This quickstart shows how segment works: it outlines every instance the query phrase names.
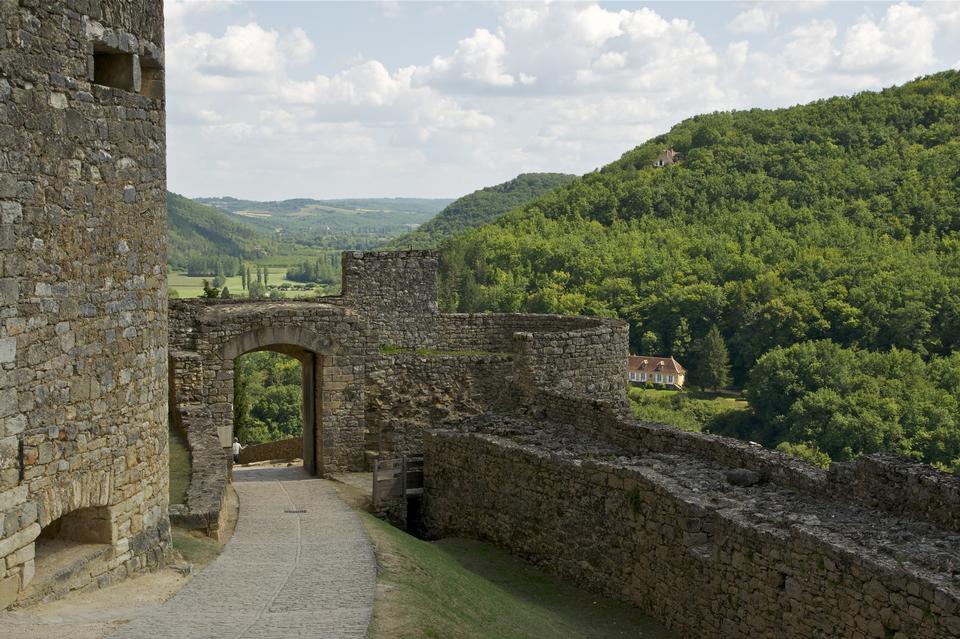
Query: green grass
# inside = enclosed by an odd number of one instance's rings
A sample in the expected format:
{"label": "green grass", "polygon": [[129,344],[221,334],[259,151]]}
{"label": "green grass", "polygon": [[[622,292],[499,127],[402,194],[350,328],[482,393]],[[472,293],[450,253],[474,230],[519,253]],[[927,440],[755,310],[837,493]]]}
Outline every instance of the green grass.
{"label": "green grass", "polygon": [[[189,276],[184,273],[171,271],[168,275],[168,288],[171,292],[175,290],[180,298],[195,298],[202,296],[204,279],[212,283],[213,278],[208,276]],[[269,267],[268,285],[273,286],[287,285],[294,286],[303,286],[303,283],[291,281],[285,279],[287,268],[283,267]],[[227,277],[225,286],[229,289],[231,297],[242,297],[247,294],[242,288],[241,276]],[[325,291],[324,287],[318,285],[311,290],[291,291],[280,291],[284,297],[311,297]]]}
{"label": "green grass", "polygon": [[190,452],[182,436],[171,428],[169,432],[169,492],[170,504],[181,504],[185,503],[187,489],[189,485],[191,468]]}
{"label": "green grass", "polygon": [[683,430],[694,431],[708,431],[726,421],[740,417],[748,412],[748,404],[742,397],[700,392],[692,390],[661,390],[638,387],[631,387],[628,392],[634,414],[640,420],[672,425]]}
{"label": "green grass", "polygon": [[223,547],[219,542],[196,531],[189,531],[174,527],[172,531],[173,548],[179,552],[185,561],[202,567],[213,561],[220,553]]}
{"label": "green grass", "polygon": [[632,607],[573,587],[485,543],[460,539],[450,539],[432,543],[417,539],[366,513],[360,513],[365,525],[376,546],[380,566],[378,594],[370,630],[372,639],[516,639],[605,639],[619,637],[662,639],[674,636]]}

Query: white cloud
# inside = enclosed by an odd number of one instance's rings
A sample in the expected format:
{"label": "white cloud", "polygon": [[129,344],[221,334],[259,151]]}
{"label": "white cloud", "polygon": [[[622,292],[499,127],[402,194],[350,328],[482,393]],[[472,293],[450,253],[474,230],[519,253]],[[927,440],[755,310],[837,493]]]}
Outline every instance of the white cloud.
{"label": "white cloud", "polygon": [[[453,45],[433,50],[403,67],[382,54],[376,60],[343,53],[343,64],[317,72],[331,57],[324,41],[310,39],[311,27],[284,28],[267,20],[266,2],[233,18],[233,24],[206,30],[185,28],[203,10],[205,25],[223,4],[166,0],[177,26],[168,24],[168,101],[171,187],[182,181],[197,185],[192,194],[232,192],[238,196],[455,195],[532,170],[583,172],[608,162],[689,115],[723,109],[783,105],[897,83],[936,69],[936,44],[960,24],[960,3],[897,4],[874,13],[871,6],[852,19],[826,5],[773,3],[747,6],[728,26],[745,36],[725,40],[711,31],[708,38],[693,19],[666,18],[650,7],[633,10],[572,3],[498,4],[496,20],[464,30]],[[440,9],[420,10],[429,19],[457,8],[439,4]],[[947,59],[956,60],[960,49],[954,47]]]}
{"label": "white cloud", "polygon": [[729,26],[732,31],[739,34],[749,34],[762,33],[768,31],[775,23],[775,14],[771,11],[759,6],[755,6],[740,13],[732,20]]}
{"label": "white cloud", "polygon": [[465,83],[493,87],[508,87],[514,85],[517,80],[504,70],[504,62],[507,52],[504,41],[497,35],[485,29],[481,28],[476,30],[471,37],[460,40],[453,55],[447,57],[437,56],[428,67],[419,69],[417,73],[419,81],[424,84],[437,84],[454,85]]}
{"label": "white cloud", "polygon": [[867,17],[862,18],[848,30],[840,55],[840,64],[845,69],[859,71],[893,67],[919,69],[934,63],[936,58],[933,48],[934,35],[938,27],[933,18],[921,7],[901,3],[888,8],[882,20],[877,22]]}

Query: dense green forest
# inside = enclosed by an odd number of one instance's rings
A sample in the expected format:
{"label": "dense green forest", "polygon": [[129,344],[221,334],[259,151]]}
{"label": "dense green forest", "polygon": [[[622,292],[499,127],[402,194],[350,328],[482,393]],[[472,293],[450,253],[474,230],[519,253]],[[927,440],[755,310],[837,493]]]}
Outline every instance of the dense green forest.
{"label": "dense green forest", "polygon": [[196,271],[201,263],[205,265],[202,274],[216,275],[217,263],[222,262],[227,269],[232,271],[239,258],[254,259],[265,255],[276,248],[273,241],[251,226],[218,210],[173,193],[167,193],[168,227],[168,262],[174,268],[189,270],[192,263]]}
{"label": "dense green forest", "polygon": [[520,175],[507,182],[478,190],[454,201],[441,211],[435,217],[418,228],[386,243],[383,248],[398,250],[407,249],[427,249],[436,248],[442,240],[468,229],[492,222],[496,217],[545,193],[573,181],[576,176],[557,173],[530,173]]}
{"label": "dense green forest", "polygon": [[[641,338],[654,341],[660,352],[673,355],[697,375],[700,345],[712,325],[717,324],[730,354],[734,382],[740,386],[762,374],[750,371],[771,350],[792,361],[803,358],[792,346],[823,339],[865,361],[875,352],[922,363],[925,376],[946,376],[960,341],[960,72],[949,71],[879,92],[825,100],[786,109],[717,113],[694,117],[627,153],[620,160],[518,208],[489,224],[449,239],[442,247],[441,302],[446,309],[578,313],[627,318],[636,349]],[[753,394],[753,415],[764,424],[731,428],[742,431],[777,428],[765,436],[766,444],[810,445],[844,458],[875,449],[896,451],[947,465],[960,465],[957,437],[960,412],[939,400],[940,412],[925,426],[901,419],[898,427],[889,423],[895,412],[913,410],[911,384],[878,364],[862,364],[849,387],[827,377],[811,388],[808,403],[783,400],[768,412]],[[832,389],[849,403],[830,414],[871,435],[833,441],[801,420],[799,412],[830,405],[825,389]],[[670,147],[682,153],[680,162],[657,169],[652,164],[658,153]],[[927,394],[934,397],[951,383],[933,379]],[[934,453],[925,441],[935,439],[944,450]],[[901,408],[881,411],[879,407],[895,403]]]}
{"label": "dense green forest", "polygon": [[234,432],[243,445],[253,444],[299,436],[302,434],[302,370],[300,362],[292,357],[272,352],[254,352],[235,359],[234,394]]}

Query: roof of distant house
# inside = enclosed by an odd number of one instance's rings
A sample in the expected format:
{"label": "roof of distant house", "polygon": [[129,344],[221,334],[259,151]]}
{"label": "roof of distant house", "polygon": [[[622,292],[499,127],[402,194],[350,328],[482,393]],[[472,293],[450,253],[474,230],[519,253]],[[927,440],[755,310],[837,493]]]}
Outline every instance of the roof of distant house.
{"label": "roof of distant house", "polygon": [[680,159],[680,153],[672,149],[668,149],[661,152],[657,157],[655,163],[671,164]]}
{"label": "roof of distant house", "polygon": [[636,355],[631,355],[628,359],[628,370],[651,372],[659,372],[677,374],[684,374],[687,370],[672,357]]}

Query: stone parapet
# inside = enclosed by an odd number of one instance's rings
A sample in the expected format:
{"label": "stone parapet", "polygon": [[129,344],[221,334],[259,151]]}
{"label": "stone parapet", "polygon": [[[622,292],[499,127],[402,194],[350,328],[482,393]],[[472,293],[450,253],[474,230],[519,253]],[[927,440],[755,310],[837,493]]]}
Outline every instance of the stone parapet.
{"label": "stone parapet", "polygon": [[769,482],[734,484],[729,466],[684,453],[636,452],[583,434],[575,425],[486,414],[463,423],[454,431],[431,431],[425,438],[425,523],[431,536],[469,536],[488,540],[583,586],[632,603],[686,637],[884,637],[947,638],[960,634],[960,537],[954,532],[846,501],[798,491]]}

